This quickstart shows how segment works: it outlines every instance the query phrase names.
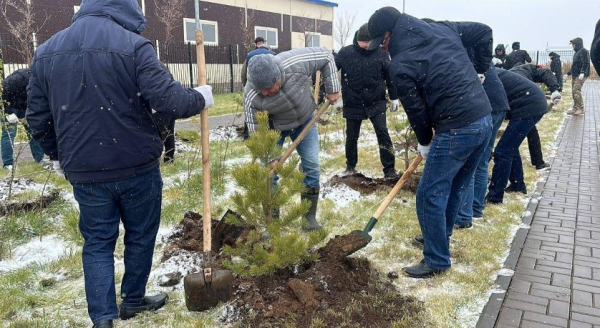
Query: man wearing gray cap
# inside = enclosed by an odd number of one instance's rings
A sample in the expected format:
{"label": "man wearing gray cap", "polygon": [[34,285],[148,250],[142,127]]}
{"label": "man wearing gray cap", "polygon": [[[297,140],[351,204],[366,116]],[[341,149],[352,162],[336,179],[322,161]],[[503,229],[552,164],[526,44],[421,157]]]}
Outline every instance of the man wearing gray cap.
{"label": "man wearing gray cap", "polygon": [[[252,57],[248,64],[248,81],[244,89],[244,98],[245,120],[250,133],[256,132],[257,126],[256,112],[260,110],[267,111],[275,129],[281,132],[281,136],[278,143],[282,146],[286,136],[295,140],[313,116],[316,105],[312,95],[310,78],[313,73],[320,70],[326,90],[326,96],[330,103],[336,102],[339,97],[340,86],[337,76],[337,70],[333,56],[328,49],[320,47],[309,47],[283,52],[275,56],[269,55],[259,55]],[[305,174],[304,183],[307,189],[301,195],[301,199],[309,201],[311,206],[305,217],[308,223],[307,230],[317,230],[322,228],[316,220],[316,214],[320,188],[319,181],[320,177],[319,152],[319,138],[317,129],[315,124],[296,149],[301,159],[301,169]]]}

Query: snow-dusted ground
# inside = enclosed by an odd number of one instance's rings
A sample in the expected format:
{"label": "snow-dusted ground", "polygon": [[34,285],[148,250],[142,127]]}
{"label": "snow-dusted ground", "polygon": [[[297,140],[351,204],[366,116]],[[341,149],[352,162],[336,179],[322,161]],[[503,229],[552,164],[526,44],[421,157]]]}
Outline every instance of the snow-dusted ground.
{"label": "snow-dusted ground", "polygon": [[10,254],[10,259],[0,261],[0,272],[6,272],[19,269],[31,264],[40,264],[49,263],[57,260],[63,256],[74,252],[75,248],[71,245],[63,240],[58,235],[49,235],[41,238],[41,240],[38,238],[32,240],[26,244],[15,247]]}

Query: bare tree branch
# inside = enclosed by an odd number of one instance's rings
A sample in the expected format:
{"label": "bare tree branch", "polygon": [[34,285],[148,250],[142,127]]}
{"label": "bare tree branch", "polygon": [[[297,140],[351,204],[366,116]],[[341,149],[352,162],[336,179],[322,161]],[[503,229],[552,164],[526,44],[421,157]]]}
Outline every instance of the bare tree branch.
{"label": "bare tree branch", "polygon": [[173,30],[181,25],[182,18],[184,14],[184,8],[185,0],[153,0],[155,9],[155,14],[160,22],[164,24],[165,32],[165,37],[164,44],[166,48],[174,37]]}
{"label": "bare tree branch", "polygon": [[354,23],[357,13],[352,14],[352,13],[345,11],[339,11],[337,15],[337,21],[336,19],[334,39],[337,44],[338,44],[340,48],[345,46],[348,38],[353,33],[353,29]]}
{"label": "bare tree branch", "polygon": [[49,18],[47,14],[41,24],[36,24],[35,15],[33,10],[34,2],[25,0],[0,0],[0,16],[5,20],[7,31],[14,37],[17,43],[11,47],[20,54],[26,63],[30,63],[33,57],[34,47],[34,36],[45,24]]}
{"label": "bare tree branch", "polygon": [[246,51],[251,51],[254,47],[255,32],[254,29],[255,15],[254,10],[250,11],[247,17],[247,25],[246,20],[242,19],[239,26],[242,32],[242,39],[243,45]]}

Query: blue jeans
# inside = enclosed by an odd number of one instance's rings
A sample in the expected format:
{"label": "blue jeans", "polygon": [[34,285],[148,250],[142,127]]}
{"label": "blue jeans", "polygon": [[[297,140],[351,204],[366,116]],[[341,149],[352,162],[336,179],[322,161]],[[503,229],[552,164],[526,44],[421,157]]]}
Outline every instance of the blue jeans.
{"label": "blue jeans", "polygon": [[449,247],[449,240],[464,191],[471,179],[489,141],[493,127],[491,115],[487,116],[471,124],[445,132],[437,134],[431,144],[430,150],[418,188],[416,198],[417,215],[424,240],[423,252],[425,263],[435,270],[444,270],[451,266]]}
{"label": "blue jeans", "polygon": [[[305,175],[303,182],[306,187],[311,188],[319,188],[320,175],[319,152],[319,137],[316,124],[315,124],[296,148],[301,160],[301,167],[302,171]],[[294,129],[281,131],[281,136],[277,143],[282,147],[286,137],[290,137],[294,142],[307,124],[313,117],[313,114],[312,116],[303,124]],[[275,176],[275,182],[279,179]]]}
{"label": "blue jeans", "polygon": [[125,247],[124,256],[125,273],[122,280],[121,295],[123,305],[133,306],[142,304],[146,285],[151,267],[156,235],[159,229],[162,194],[162,180],[158,166],[156,169],[138,176],[113,182],[77,183],[72,184],[75,198],[79,204],[80,212],[79,229],[85,240],[82,256],[88,312],[92,322],[118,318],[115,289],[114,256],[115,245],[119,234],[119,224],[121,220],[125,229],[124,240]]}
{"label": "blue jeans", "polygon": [[477,166],[474,176],[470,181],[466,191],[465,191],[459,212],[455,223],[461,225],[467,225],[471,223],[473,217],[482,217],[485,206],[484,205],[484,199],[488,184],[488,171],[490,156],[494,146],[495,141],[495,137],[506,115],[506,111],[492,112],[493,130],[489,142]]}
{"label": "blue jeans", "polygon": [[[13,165],[13,149],[14,141],[17,135],[17,123],[9,123],[5,120],[2,125],[2,134],[0,139],[1,155],[4,168],[9,165]],[[44,154],[40,145],[36,140],[32,138],[29,126],[30,125],[24,124],[24,127],[27,134],[32,155],[35,161],[39,163],[43,158]]]}
{"label": "blue jeans", "polygon": [[524,182],[522,161],[519,151],[519,147],[529,132],[541,118],[541,116],[529,119],[517,120],[511,120],[499,141],[494,152],[494,166],[492,172],[492,177],[486,199],[493,203],[501,203],[503,200],[504,190],[510,177],[512,177],[514,185],[518,189],[523,189],[526,187]]}

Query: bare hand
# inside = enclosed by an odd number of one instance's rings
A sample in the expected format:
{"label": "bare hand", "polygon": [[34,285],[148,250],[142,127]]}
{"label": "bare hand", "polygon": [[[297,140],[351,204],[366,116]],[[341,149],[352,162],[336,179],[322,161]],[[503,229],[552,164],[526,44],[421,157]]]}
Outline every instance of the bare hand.
{"label": "bare hand", "polygon": [[331,103],[329,104],[334,104],[339,98],[340,97],[340,93],[338,92],[334,93],[330,93],[326,95],[327,100]]}

